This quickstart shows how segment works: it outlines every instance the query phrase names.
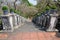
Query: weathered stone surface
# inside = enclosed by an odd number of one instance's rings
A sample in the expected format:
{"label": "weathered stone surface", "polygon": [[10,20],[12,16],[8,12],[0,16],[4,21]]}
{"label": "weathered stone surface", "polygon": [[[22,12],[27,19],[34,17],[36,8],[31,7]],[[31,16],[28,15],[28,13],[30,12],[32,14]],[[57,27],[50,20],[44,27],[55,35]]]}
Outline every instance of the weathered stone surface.
{"label": "weathered stone surface", "polygon": [[0,16],[2,20],[3,27],[3,31],[7,32],[11,32],[15,29],[21,26],[23,22],[24,23],[26,20],[24,18],[16,14],[10,14],[10,13],[6,15],[2,15]]}

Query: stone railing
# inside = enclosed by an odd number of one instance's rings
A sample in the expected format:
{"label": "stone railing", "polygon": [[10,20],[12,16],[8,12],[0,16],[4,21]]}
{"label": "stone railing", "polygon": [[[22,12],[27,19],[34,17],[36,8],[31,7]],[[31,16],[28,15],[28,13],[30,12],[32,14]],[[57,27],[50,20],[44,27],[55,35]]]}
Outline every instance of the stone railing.
{"label": "stone railing", "polygon": [[40,26],[38,28],[45,31],[58,31],[56,28],[56,26],[58,22],[57,23],[58,19],[59,14],[58,14],[55,12],[53,13],[46,14],[48,13],[44,14],[42,14],[42,15],[37,17],[32,20],[32,21],[35,25]]}
{"label": "stone railing", "polygon": [[[6,15],[1,15],[0,17],[2,21],[3,29],[2,28],[1,32],[13,32],[15,28],[16,29],[20,27],[25,23],[26,19],[23,17],[16,14],[10,14],[10,13]],[[25,20],[24,21],[24,19],[25,19]]]}
{"label": "stone railing", "polygon": [[48,29],[45,31],[59,31],[55,28],[58,20],[58,14],[50,14],[50,20]]}

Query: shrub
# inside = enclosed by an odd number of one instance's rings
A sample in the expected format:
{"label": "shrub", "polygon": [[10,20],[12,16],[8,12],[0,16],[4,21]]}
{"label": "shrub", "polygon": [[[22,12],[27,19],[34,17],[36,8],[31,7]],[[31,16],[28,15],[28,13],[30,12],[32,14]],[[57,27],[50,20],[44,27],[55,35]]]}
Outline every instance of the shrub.
{"label": "shrub", "polygon": [[14,13],[21,15],[21,12],[18,10],[14,10]]}
{"label": "shrub", "polygon": [[3,10],[8,10],[8,7],[7,6],[3,6],[2,9]]}
{"label": "shrub", "polygon": [[52,5],[51,8],[52,9],[56,9],[57,8],[56,5]]}
{"label": "shrub", "polygon": [[14,12],[14,8],[10,8],[10,12]]}
{"label": "shrub", "polygon": [[17,13],[17,10],[14,10],[14,13]]}
{"label": "shrub", "polygon": [[46,10],[49,10],[51,8],[48,6],[46,6]]}

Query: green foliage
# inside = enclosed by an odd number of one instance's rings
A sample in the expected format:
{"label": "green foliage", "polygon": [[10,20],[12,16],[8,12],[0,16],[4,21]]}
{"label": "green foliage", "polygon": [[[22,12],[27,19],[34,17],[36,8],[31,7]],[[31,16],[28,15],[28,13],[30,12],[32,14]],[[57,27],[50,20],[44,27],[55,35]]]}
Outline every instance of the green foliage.
{"label": "green foliage", "polygon": [[8,10],[8,7],[7,6],[3,6],[2,9],[3,10]]}
{"label": "green foliage", "polygon": [[14,13],[21,15],[21,12],[18,10],[14,10]]}
{"label": "green foliage", "polygon": [[30,6],[34,6],[32,4],[27,1],[29,7]]}
{"label": "green foliage", "polygon": [[23,17],[28,18],[30,16],[27,14],[22,14]]}
{"label": "green foliage", "polygon": [[20,14],[20,11],[17,10],[17,14],[21,15]]}
{"label": "green foliage", "polygon": [[14,12],[14,8],[10,8],[10,12]]}
{"label": "green foliage", "polygon": [[2,14],[1,12],[0,15]]}
{"label": "green foliage", "polygon": [[52,9],[57,9],[56,5],[52,5],[51,8]]}
{"label": "green foliage", "polygon": [[57,1],[60,2],[60,0]]}
{"label": "green foliage", "polygon": [[27,0],[21,0],[24,2],[29,1]]}
{"label": "green foliage", "polygon": [[46,10],[49,10],[51,8],[48,6],[46,6]]}
{"label": "green foliage", "polygon": [[17,13],[17,10],[14,10],[14,13]]}
{"label": "green foliage", "polygon": [[24,3],[25,3],[29,6],[33,6],[31,3],[30,4],[28,0],[22,0],[23,2]]}

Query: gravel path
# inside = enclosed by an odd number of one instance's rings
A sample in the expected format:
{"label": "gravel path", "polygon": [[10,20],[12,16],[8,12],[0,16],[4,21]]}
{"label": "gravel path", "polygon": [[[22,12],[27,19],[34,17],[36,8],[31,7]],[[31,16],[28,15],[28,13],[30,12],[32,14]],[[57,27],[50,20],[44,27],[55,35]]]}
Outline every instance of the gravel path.
{"label": "gravel path", "polygon": [[36,27],[32,22],[26,22],[24,25],[14,31],[15,32],[36,32],[40,31],[37,27],[36,29],[37,25]]}

